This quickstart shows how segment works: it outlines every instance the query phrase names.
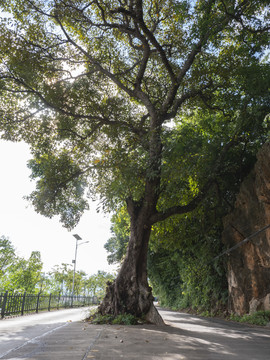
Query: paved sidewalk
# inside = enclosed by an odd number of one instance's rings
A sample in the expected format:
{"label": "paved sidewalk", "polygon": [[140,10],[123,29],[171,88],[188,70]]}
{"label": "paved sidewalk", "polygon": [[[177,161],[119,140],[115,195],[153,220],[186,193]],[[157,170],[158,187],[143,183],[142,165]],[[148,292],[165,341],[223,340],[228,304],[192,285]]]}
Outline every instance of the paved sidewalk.
{"label": "paved sidewalk", "polygon": [[251,327],[219,320],[201,318],[192,315],[170,311],[159,310],[166,323],[166,326],[142,325],[137,326],[99,325],[94,325],[84,322],[70,322],[56,330],[48,333],[44,336],[38,336],[2,358],[3,359],[58,360],[85,360],[89,359],[100,360],[136,359],[145,360],[183,360],[211,359],[218,360],[270,360],[270,328]]}

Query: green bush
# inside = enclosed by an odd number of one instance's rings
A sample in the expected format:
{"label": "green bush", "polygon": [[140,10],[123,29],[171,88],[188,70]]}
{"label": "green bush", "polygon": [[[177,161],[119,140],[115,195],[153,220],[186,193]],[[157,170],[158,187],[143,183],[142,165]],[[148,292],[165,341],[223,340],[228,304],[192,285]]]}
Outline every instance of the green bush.
{"label": "green bush", "polygon": [[111,324],[114,318],[113,315],[107,315],[93,314],[89,319],[92,324]]}
{"label": "green bush", "polygon": [[132,315],[130,314],[122,314],[113,319],[112,324],[132,325],[136,325],[138,323],[138,319]]}
{"label": "green bush", "polygon": [[91,315],[88,320],[93,324],[107,324],[118,325],[116,324],[123,325],[134,325],[138,324],[138,319],[132,315],[130,314],[121,314],[115,317],[116,316],[110,315],[102,315],[97,313],[92,315]]}
{"label": "green bush", "polygon": [[242,316],[239,316],[234,314],[230,316],[230,319],[241,323],[245,323],[263,326],[267,325],[270,321],[270,311],[259,311],[252,314],[246,314]]}

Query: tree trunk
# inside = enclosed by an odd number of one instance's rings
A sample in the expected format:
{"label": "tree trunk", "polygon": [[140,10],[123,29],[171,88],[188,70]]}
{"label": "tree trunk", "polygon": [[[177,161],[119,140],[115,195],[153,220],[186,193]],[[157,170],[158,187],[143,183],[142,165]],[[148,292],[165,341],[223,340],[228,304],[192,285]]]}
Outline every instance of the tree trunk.
{"label": "tree trunk", "polygon": [[157,324],[164,324],[162,319],[153,305],[153,299],[152,290],[148,283],[147,276],[147,255],[150,236],[151,228],[147,223],[147,216],[142,206],[136,207],[133,202],[132,211],[129,211],[131,222],[131,233],[127,253],[119,273],[117,277],[113,283],[108,283],[105,296],[99,308],[99,312],[103,315],[108,314],[112,314],[116,316],[120,314],[131,314],[137,317],[144,317],[149,322]]}

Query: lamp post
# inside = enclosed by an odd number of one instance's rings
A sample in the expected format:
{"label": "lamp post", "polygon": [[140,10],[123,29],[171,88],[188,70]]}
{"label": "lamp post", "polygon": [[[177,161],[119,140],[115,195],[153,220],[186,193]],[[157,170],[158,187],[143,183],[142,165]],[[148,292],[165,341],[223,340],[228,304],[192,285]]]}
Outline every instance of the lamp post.
{"label": "lamp post", "polygon": [[89,241],[86,241],[82,243],[77,243],[83,239],[77,234],[73,234],[74,238],[75,236],[76,241],[75,254],[75,259],[71,261],[74,265],[73,275],[72,292],[71,307],[73,307],[74,288],[75,280],[76,263],[77,254],[77,250],[78,246],[83,244],[85,243],[89,243]]}

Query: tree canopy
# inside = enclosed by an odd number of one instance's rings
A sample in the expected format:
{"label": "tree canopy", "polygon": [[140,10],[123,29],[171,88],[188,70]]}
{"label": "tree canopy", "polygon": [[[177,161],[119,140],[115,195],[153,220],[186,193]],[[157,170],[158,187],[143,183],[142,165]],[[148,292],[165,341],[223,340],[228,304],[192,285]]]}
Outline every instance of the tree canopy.
{"label": "tree canopy", "polygon": [[[264,80],[269,74],[269,67],[259,61],[268,42],[268,13],[265,7],[268,1],[212,1],[166,1],[125,2],[117,1],[2,1],[1,9],[13,15],[2,16],[1,27],[1,128],[6,138],[21,139],[31,143],[34,158],[29,165],[32,169],[34,178],[38,178],[37,189],[30,197],[38,211],[49,216],[60,213],[64,224],[69,227],[74,226],[82,212],[87,206],[87,201],[83,199],[84,187],[90,188],[93,197],[98,192],[101,196],[105,207],[113,208],[128,197],[139,200],[143,197],[146,179],[154,179],[162,166],[162,186],[167,182],[165,174],[170,172],[171,163],[151,158],[150,150],[154,153],[157,146],[165,148],[164,143],[171,135],[171,130],[166,126],[162,128],[163,138],[153,145],[155,138],[154,134],[176,117],[183,116],[189,109],[200,108],[214,111],[224,124],[232,123],[230,132],[221,144],[220,150],[234,137],[241,134],[243,138],[250,135],[244,133],[241,124],[245,115],[249,117],[245,122],[252,121],[253,106],[261,112],[260,121],[266,114],[266,102],[267,84]],[[156,215],[155,222],[181,210],[178,200],[169,211],[162,206],[162,214]]]}
{"label": "tree canopy", "polygon": [[65,0],[3,0],[0,7],[3,12],[1,20],[0,107],[1,122],[0,130],[4,138],[17,141],[23,139],[31,145],[33,158],[29,163],[33,178],[38,180],[36,190],[29,197],[38,212],[50,217],[59,213],[64,226],[73,228],[88,205],[86,195],[99,199],[104,210],[114,210],[126,206],[131,221],[130,238],[126,259],[114,284],[108,291],[108,300],[101,311],[117,313],[126,311],[139,315],[150,310],[151,292],[147,284],[146,255],[152,226],[173,216],[193,211],[213,187],[221,188],[222,176],[232,166],[236,146],[239,160],[244,167],[248,160],[245,156],[247,146],[257,148],[267,137],[267,115],[269,111],[269,65],[266,59],[266,49],[269,43],[269,8],[267,0],[210,0],[206,1],[170,0],[99,0],[87,1]]}

